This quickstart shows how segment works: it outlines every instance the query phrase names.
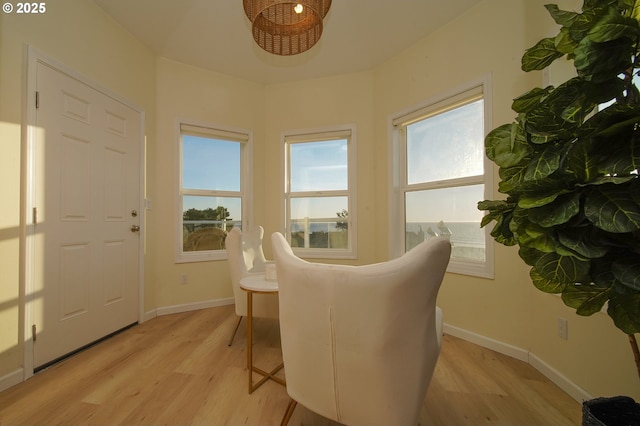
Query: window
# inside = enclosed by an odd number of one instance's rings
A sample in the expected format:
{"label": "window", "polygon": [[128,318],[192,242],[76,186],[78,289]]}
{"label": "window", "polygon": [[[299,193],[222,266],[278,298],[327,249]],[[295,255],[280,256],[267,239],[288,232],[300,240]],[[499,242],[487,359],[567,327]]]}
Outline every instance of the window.
{"label": "window", "polygon": [[493,247],[488,230],[480,227],[483,212],[477,209],[477,202],[492,197],[491,186],[492,182],[491,167],[484,155],[484,143],[485,129],[490,127],[488,116],[487,82],[483,82],[426,104],[399,116],[392,120],[394,132],[394,153],[395,191],[391,214],[392,226],[397,232],[392,236],[393,254],[398,255],[409,250],[426,239],[436,236],[444,236],[450,239],[452,246],[452,256],[448,271],[488,277],[493,277]]}
{"label": "window", "polygon": [[354,184],[355,167],[354,128],[300,134],[284,134],[286,166],[285,204],[286,208],[286,234],[289,242],[296,253],[301,256],[325,258],[354,258],[356,254],[355,245],[355,188]]}
{"label": "window", "polygon": [[225,239],[229,230],[235,226],[242,228],[242,223],[247,223],[246,214],[248,210],[250,180],[247,176],[250,170],[249,160],[250,134],[219,128],[181,123],[179,138],[179,224],[177,234],[176,258],[178,262],[206,261],[226,258]]}

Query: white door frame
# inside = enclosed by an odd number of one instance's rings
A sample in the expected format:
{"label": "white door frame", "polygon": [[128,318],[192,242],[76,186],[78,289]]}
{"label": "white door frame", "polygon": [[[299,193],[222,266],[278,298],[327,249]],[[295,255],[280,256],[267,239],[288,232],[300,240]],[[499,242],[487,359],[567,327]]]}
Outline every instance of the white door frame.
{"label": "white door frame", "polygon": [[140,107],[80,74],[54,59],[45,55],[31,46],[26,46],[26,63],[27,77],[23,87],[23,101],[22,152],[22,164],[21,207],[22,213],[21,252],[20,279],[21,294],[23,298],[22,321],[24,325],[21,335],[24,345],[23,381],[33,376],[34,366],[32,328],[34,321],[34,283],[35,243],[34,239],[35,231],[33,212],[35,205],[35,180],[36,174],[34,158],[36,112],[37,64],[42,63],[80,81],[101,93],[127,106],[140,114],[141,121],[140,134],[139,176],[140,186],[139,214],[141,227],[138,247],[139,255],[139,293],[138,322],[144,322],[144,260],[145,220],[146,212],[144,200],[145,176],[145,111]]}

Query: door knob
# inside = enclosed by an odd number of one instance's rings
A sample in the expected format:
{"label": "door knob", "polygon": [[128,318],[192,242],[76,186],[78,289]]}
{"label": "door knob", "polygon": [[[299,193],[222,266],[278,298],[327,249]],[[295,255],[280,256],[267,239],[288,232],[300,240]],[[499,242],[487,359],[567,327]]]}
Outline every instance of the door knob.
{"label": "door knob", "polygon": [[140,228],[138,225],[132,225],[130,229],[131,229],[131,232],[139,232]]}

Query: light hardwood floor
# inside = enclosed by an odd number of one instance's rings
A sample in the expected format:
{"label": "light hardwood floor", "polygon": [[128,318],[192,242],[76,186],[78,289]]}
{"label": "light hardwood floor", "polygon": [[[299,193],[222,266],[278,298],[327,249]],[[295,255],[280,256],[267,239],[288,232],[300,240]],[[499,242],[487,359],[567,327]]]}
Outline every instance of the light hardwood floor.
{"label": "light hardwood floor", "polygon": [[[209,309],[159,317],[125,331],[53,366],[23,383],[0,393],[0,425],[70,425],[81,424],[104,425],[126,424],[181,425],[278,425],[288,402],[285,388],[271,380],[250,395],[247,391],[246,346],[246,326],[244,321],[232,347],[226,346],[236,319],[232,305]],[[445,336],[441,353],[420,418],[420,425],[579,425],[581,420],[581,406],[529,365],[450,336]],[[256,364],[265,369],[280,362],[278,322],[270,320],[255,320],[254,325],[254,355]],[[289,425],[336,425],[298,405]]]}

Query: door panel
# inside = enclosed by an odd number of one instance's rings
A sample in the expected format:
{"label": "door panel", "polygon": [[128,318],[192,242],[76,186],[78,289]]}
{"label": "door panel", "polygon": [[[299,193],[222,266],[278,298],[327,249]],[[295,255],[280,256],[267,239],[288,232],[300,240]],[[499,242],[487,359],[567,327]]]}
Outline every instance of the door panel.
{"label": "door panel", "polygon": [[43,63],[37,63],[37,90],[39,94],[39,106],[36,113],[34,187],[38,219],[35,229],[34,290],[34,318],[37,331],[34,347],[34,366],[38,367],[137,321],[139,313],[139,233],[130,231],[133,225],[139,226],[140,218],[131,211],[140,211],[140,151],[142,118],[139,112],[83,82]]}

